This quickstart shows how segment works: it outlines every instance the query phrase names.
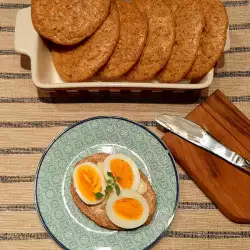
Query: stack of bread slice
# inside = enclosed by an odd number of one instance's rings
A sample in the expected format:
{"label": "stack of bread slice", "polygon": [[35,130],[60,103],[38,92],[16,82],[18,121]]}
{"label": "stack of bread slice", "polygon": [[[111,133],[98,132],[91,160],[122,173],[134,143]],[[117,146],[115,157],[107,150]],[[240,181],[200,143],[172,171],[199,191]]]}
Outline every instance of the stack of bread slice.
{"label": "stack of bread slice", "polygon": [[164,83],[174,83],[183,80],[199,79],[206,75],[215,65],[222,53],[226,42],[226,36],[228,24],[228,19],[225,7],[219,0],[134,0],[130,1],[118,0],[48,0],[42,1],[32,0],[31,5],[33,26],[41,36],[51,41],[49,45],[52,52],[52,56],[55,67],[61,78],[67,82],[80,82],[93,79],[104,81],[123,80],[132,82],[157,80]]}

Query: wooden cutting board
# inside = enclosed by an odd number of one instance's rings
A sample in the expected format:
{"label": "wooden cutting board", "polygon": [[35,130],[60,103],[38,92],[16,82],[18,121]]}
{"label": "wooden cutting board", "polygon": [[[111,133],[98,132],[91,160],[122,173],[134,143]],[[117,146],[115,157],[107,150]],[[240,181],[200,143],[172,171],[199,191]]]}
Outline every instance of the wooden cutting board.
{"label": "wooden cutting board", "polygon": [[[170,133],[168,133],[162,138],[173,154],[176,160],[184,170],[207,196],[213,201],[223,214],[233,221],[239,223],[250,223],[250,175],[239,170],[230,164],[206,151]],[[226,146],[238,153],[250,161],[250,122],[245,115],[236,108],[226,97],[221,91],[217,90],[207,99],[189,114],[187,118],[195,122],[207,130]]]}

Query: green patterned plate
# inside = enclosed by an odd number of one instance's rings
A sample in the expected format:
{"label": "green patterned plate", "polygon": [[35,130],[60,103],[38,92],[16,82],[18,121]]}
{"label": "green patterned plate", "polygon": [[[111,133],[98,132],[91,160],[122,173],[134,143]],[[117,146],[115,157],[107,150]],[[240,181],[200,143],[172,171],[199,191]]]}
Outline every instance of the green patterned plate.
{"label": "green patterned plate", "polygon": [[[36,181],[36,208],[44,226],[52,238],[64,249],[103,250],[114,250],[127,249],[131,250],[148,249],[158,240],[163,237],[175,214],[178,201],[179,189],[178,178],[173,157],[161,140],[148,129],[132,121],[118,117],[95,117],[80,122],[68,128],[56,138],[48,148],[41,159],[37,172]],[[70,182],[75,163],[79,160],[85,157],[100,152],[111,153],[123,153],[132,158],[148,178],[152,185],[157,195],[157,205],[154,217],[150,224],[131,231],[124,231],[118,232],[105,229],[98,226],[79,211],[72,199],[70,191]]]}

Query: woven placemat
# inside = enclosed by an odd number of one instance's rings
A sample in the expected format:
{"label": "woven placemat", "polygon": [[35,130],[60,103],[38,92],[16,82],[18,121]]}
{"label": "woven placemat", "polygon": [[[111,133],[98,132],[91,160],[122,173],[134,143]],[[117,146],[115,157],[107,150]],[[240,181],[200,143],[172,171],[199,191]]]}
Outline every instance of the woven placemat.
{"label": "woven placemat", "polygon": [[[0,153],[0,249],[9,250],[30,249],[34,250],[51,249],[60,249],[48,235],[39,220],[34,207],[34,177],[38,162],[44,149],[56,135],[73,122],[93,116],[100,115],[113,115],[124,116],[144,124],[161,136],[161,132],[156,129],[154,120],[157,115],[164,113],[185,116],[199,104],[190,104],[175,104],[133,103],[129,102],[125,103],[99,103],[92,102],[84,103],[78,100],[76,105],[72,99],[66,101],[61,97],[52,96],[45,92],[39,91],[34,87],[31,79],[30,64],[27,57],[18,55],[14,51],[14,30],[16,13],[19,9],[29,6],[30,0],[0,0],[0,136],[1,140]],[[248,250],[250,245],[250,225],[237,225],[226,219],[179,167],[181,192],[179,208],[168,233],[153,249],[193,250],[198,249],[208,250],[213,249],[234,249]],[[250,117],[250,9],[249,0],[229,0],[224,2],[228,12],[230,24],[231,50],[224,55],[224,62],[220,61],[216,69],[215,78],[209,90],[209,95],[217,89],[222,90],[227,96],[249,119]]]}

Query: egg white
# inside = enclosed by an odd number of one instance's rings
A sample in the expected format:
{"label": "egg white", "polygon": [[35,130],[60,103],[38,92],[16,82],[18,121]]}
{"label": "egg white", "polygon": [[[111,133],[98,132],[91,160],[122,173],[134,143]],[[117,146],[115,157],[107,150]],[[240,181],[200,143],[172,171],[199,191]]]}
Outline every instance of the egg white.
{"label": "egg white", "polygon": [[102,162],[98,162],[97,165],[98,168],[104,177],[104,163]]}
{"label": "egg white", "polygon": [[140,180],[139,186],[137,190],[138,193],[143,194],[147,192],[147,184],[144,182],[142,178]]}
{"label": "egg white", "polygon": [[[104,173],[106,180],[108,177],[107,172],[112,172],[110,166],[110,164],[113,159],[119,159],[127,162],[130,166],[133,174],[134,180],[132,185],[130,189],[135,191],[138,189],[140,182],[140,174],[138,168],[133,160],[127,156],[122,154],[112,154],[114,155],[109,155],[104,161]],[[122,179],[122,176],[121,177]]]}
{"label": "egg white", "polygon": [[91,167],[95,170],[99,177],[101,182],[101,193],[105,194],[104,193],[104,191],[106,187],[106,183],[105,179],[103,175],[97,166],[97,165],[94,164],[90,162],[85,162],[75,167],[73,174],[73,184],[76,191],[76,192],[80,198],[83,202],[89,205],[94,205],[99,203],[102,202],[105,197],[103,196],[102,198],[95,201],[89,201],[80,191],[78,185],[77,187],[76,178],[76,174],[78,169],[82,167],[87,166]]}
{"label": "egg white", "polygon": [[[120,195],[118,195],[114,192],[112,193],[107,201],[106,206],[106,212],[108,217],[111,221],[111,222],[119,227],[126,229],[131,229],[136,228],[144,224],[146,221],[149,215],[149,206],[145,198],[140,194],[139,193],[129,189],[122,189]],[[113,208],[114,203],[118,200],[122,199],[123,198],[131,198],[135,199],[140,202],[143,208],[143,212],[141,217],[139,219],[135,220],[128,220],[124,219],[118,215],[116,213]]]}

